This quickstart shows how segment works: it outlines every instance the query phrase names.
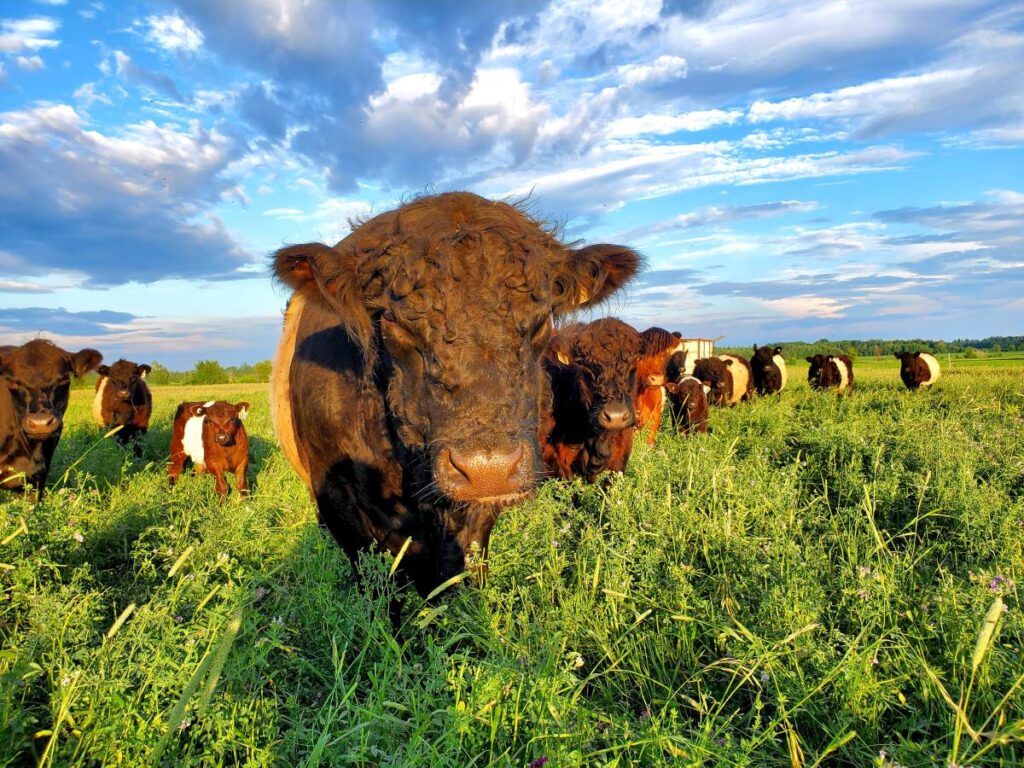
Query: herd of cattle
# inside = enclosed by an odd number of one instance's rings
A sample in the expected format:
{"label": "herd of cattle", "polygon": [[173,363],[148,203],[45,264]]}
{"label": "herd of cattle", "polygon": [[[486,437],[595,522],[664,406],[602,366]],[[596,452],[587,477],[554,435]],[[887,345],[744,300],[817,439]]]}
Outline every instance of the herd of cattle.
{"label": "herd of cattle", "polygon": [[[640,332],[614,317],[555,328],[557,318],[597,305],[632,279],[643,259],[628,247],[604,244],[576,248],[518,206],[461,192],[420,198],[363,222],[336,246],[314,243],[285,247],[273,256],[274,277],[292,290],[271,381],[271,412],[282,451],[310,490],[322,521],[355,564],[358,551],[374,545],[402,555],[402,571],[423,595],[464,570],[471,552],[485,552],[499,510],[528,497],[543,477],[594,479],[625,470],[638,429],[653,443],[666,405],[673,423],[682,433],[706,432],[709,410],[784,390],[788,375],[781,347],[754,347],[751,359],[732,354],[690,360],[679,336],[657,327]],[[0,489],[42,488],[61,432],[72,376],[98,371],[93,418],[126,446],[148,429],[153,402],[144,379],[150,367],[121,360],[108,368],[94,349],[71,353],[36,339],[20,347],[0,347],[0,375],[7,385],[0,394]],[[174,415],[168,477],[173,485],[187,461],[215,476],[218,494],[227,495],[225,472],[235,473],[238,491],[247,492],[248,441],[243,424],[249,403],[183,402]],[[845,393],[853,388],[853,364],[845,355],[808,357],[810,386]],[[938,363],[930,354],[902,353],[901,377],[909,389],[930,385],[940,377]]]}

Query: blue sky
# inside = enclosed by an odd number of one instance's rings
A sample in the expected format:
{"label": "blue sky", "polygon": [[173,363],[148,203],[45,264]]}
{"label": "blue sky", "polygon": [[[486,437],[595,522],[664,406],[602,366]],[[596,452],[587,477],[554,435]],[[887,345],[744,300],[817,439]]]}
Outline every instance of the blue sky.
{"label": "blue sky", "polygon": [[183,368],[207,357],[231,364],[271,357],[285,298],[266,278],[266,256],[282,244],[344,237],[349,217],[387,210],[411,194],[464,188],[498,199],[531,194],[536,211],[564,222],[571,238],[628,243],[645,254],[652,270],[606,309],[642,328],[655,324],[736,344],[790,339],[900,337],[957,338],[1024,332],[1024,9],[1020,3],[925,0],[839,2],[632,0],[602,2],[331,0],[23,0],[0,4],[0,344],[19,343],[42,332],[69,347],[96,346],[112,360],[121,355]]}

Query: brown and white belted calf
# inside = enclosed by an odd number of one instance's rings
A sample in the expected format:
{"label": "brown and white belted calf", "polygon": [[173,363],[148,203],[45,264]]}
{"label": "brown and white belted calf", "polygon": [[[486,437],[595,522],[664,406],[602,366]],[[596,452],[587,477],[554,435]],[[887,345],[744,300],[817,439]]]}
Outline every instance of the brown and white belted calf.
{"label": "brown and white belted calf", "polygon": [[233,404],[223,401],[186,402],[179,405],[175,415],[172,431],[168,477],[170,484],[174,485],[184,468],[187,459],[191,461],[197,474],[209,471],[216,479],[216,492],[225,498],[229,489],[223,473],[232,471],[235,475],[237,491],[245,496],[248,492],[247,472],[249,460],[249,442],[243,423],[251,406],[246,401]]}

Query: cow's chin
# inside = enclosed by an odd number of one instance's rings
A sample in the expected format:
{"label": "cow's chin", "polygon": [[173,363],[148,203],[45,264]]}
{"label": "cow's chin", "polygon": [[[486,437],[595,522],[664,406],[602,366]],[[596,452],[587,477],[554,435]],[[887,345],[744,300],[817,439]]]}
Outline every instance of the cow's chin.
{"label": "cow's chin", "polygon": [[460,498],[457,494],[447,496],[453,501],[466,504],[485,505],[504,507],[514,505],[525,501],[533,496],[533,489],[523,491],[498,495],[484,496]]}

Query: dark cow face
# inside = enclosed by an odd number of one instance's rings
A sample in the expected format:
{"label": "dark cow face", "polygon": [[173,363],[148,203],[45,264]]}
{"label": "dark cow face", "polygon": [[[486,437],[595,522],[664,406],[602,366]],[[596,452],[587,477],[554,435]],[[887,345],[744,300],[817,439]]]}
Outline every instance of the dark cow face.
{"label": "dark cow face", "polygon": [[751,366],[763,370],[769,369],[774,363],[773,357],[782,355],[782,346],[773,347],[767,346],[758,347],[754,345],[753,350],[753,354],[750,360]]}
{"label": "dark cow face", "polygon": [[108,424],[114,426],[125,425],[132,421],[134,413],[133,396],[139,384],[152,369],[148,364],[141,365],[122,359],[111,366],[102,365],[97,368],[97,373],[106,378],[104,398],[110,413]]}
{"label": "dark cow face", "polygon": [[68,403],[71,376],[81,376],[95,368],[102,359],[102,355],[94,349],[84,349],[76,353],[70,353],[47,341],[37,339],[18,347],[7,347],[0,351],[0,381],[9,391],[12,404],[25,435],[31,439],[43,439],[59,433]]}
{"label": "dark cow face", "polygon": [[901,369],[909,369],[914,360],[918,359],[920,356],[920,351],[914,352],[902,352],[894,353],[894,358],[901,360]]}
{"label": "dark cow face", "polygon": [[571,373],[577,385],[577,397],[587,412],[592,430],[597,433],[607,430],[619,430],[632,427],[636,422],[633,400],[633,394],[636,388],[636,372],[643,338],[631,326],[614,318],[605,318],[583,325],[570,327],[562,331],[554,351],[558,364]]}
{"label": "dark cow face", "polygon": [[822,369],[829,358],[825,355],[821,354],[816,354],[805,358],[810,365],[808,373],[808,382],[819,382]]}
{"label": "dark cow face", "polygon": [[610,244],[571,249],[518,208],[461,192],[415,202],[367,221],[334,248],[315,243],[284,248],[275,255],[276,278],[334,311],[375,372],[376,385],[383,390],[399,442],[399,461],[408,467],[418,462],[431,470],[425,482],[450,500],[510,503],[531,490],[539,474],[539,449],[535,432],[543,391],[539,361],[551,335],[554,317],[601,301],[631,278],[642,262],[633,250]]}
{"label": "dark cow face", "polygon": [[235,443],[238,432],[247,416],[250,406],[248,402],[240,402],[233,405],[223,401],[217,401],[210,405],[192,405],[190,412],[193,417],[206,417],[203,426],[204,432],[211,436],[216,444],[225,447],[232,447]]}
{"label": "dark cow face", "polygon": [[121,359],[111,366],[102,365],[97,368],[97,372],[108,379],[108,386],[111,396],[115,399],[127,402],[131,399],[133,389],[139,381],[144,380],[147,374],[152,370],[150,366],[145,364],[140,365],[126,360]]}

